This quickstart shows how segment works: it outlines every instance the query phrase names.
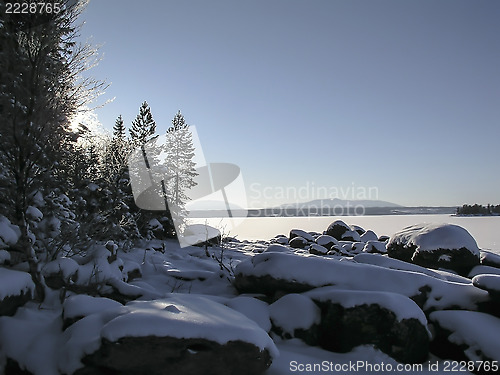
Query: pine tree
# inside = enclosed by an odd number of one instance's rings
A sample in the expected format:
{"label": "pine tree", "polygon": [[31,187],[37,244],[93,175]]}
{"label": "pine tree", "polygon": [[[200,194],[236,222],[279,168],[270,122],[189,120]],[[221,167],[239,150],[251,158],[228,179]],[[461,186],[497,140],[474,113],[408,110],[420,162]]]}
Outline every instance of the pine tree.
{"label": "pine tree", "polygon": [[151,113],[151,109],[146,101],[144,101],[140,108],[140,112],[132,123],[132,126],[130,130],[131,140],[134,146],[142,146],[152,139],[156,131],[156,124]]}
{"label": "pine tree", "polygon": [[179,110],[172,120],[172,125],[167,131],[166,138],[166,142],[164,146],[164,151],[166,154],[166,161],[168,172],[171,177],[166,183],[166,189],[169,200],[169,205],[174,208],[174,212],[171,212],[173,218],[179,225],[183,225],[184,219],[186,215],[185,205],[189,199],[188,191],[197,184],[194,180],[197,174],[194,161],[195,151],[193,143],[192,134],[189,127],[180,111]]}
{"label": "pine tree", "polygon": [[125,135],[126,137],[124,122],[122,118],[122,115],[118,115],[120,116],[116,119],[115,124],[113,128],[113,138],[118,140],[125,141]]}

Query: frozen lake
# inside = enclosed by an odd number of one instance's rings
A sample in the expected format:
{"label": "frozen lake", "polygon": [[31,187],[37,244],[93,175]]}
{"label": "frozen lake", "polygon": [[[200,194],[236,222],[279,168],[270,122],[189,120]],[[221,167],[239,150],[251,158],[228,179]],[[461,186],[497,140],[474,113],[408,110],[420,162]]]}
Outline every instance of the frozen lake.
{"label": "frozen lake", "polygon": [[[241,240],[262,239],[267,240],[278,234],[288,235],[289,231],[294,228],[319,232],[324,231],[330,223],[336,220],[342,220],[349,225],[353,224],[361,226],[366,230],[371,229],[378,235],[390,235],[407,226],[419,223],[449,223],[459,225],[467,229],[476,240],[480,248],[493,251],[500,254],[500,216],[488,217],[458,217],[440,214],[441,215],[392,215],[370,216],[341,216],[319,217],[255,217],[242,219],[238,218],[234,219],[238,225],[226,233]],[[214,227],[222,228],[221,219],[211,219],[207,222]]]}

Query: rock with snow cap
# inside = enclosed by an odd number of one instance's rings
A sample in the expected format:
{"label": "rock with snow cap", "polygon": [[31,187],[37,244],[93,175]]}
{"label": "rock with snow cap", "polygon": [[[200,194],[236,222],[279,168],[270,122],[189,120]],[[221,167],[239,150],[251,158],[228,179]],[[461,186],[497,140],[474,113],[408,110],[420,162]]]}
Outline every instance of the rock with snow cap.
{"label": "rock with snow cap", "polygon": [[0,316],[6,315],[7,316],[11,316],[15,314],[18,308],[22,306],[32,299],[32,295],[35,287],[30,275],[28,273],[0,267]]}
{"label": "rock with snow cap", "polygon": [[309,246],[309,241],[300,236],[297,236],[295,237],[289,241],[289,246],[293,248],[304,249]]}
{"label": "rock with snow cap", "polygon": [[[482,361],[491,364],[495,361],[500,361],[500,329],[500,319],[491,315],[479,312],[458,310],[446,310],[444,311],[436,311],[430,314],[429,321],[433,326],[435,331],[433,340],[430,347],[432,353],[443,359],[449,359],[459,361]],[[483,368],[477,373],[482,374],[489,374],[494,373],[489,369]]]}
{"label": "rock with snow cap", "polygon": [[466,276],[474,266],[478,265],[480,261],[479,254],[479,249],[476,242],[467,230],[459,226],[451,224],[417,224],[405,228],[392,236],[387,245],[387,250],[390,257],[402,260],[426,267],[437,269],[442,268],[452,270],[464,276]]}
{"label": "rock with snow cap", "polygon": [[338,240],[341,240],[344,233],[348,231],[351,231],[351,229],[346,223],[341,220],[337,220],[330,224],[324,233],[326,235],[332,236],[333,237]]}
{"label": "rock with snow cap", "polygon": [[240,293],[263,293],[272,299],[287,293],[301,293],[319,287],[331,285],[341,289],[394,292],[412,298],[425,312],[455,307],[464,309],[477,310],[479,304],[489,300],[487,292],[476,287],[469,283],[457,283],[432,277],[428,275],[405,270],[389,269],[375,265],[339,260],[332,257],[304,256],[296,254],[276,253],[262,253],[255,256],[251,259],[239,263],[235,269],[234,285]]}
{"label": "rock with snow cap", "polygon": [[307,296],[299,294],[287,294],[279,299],[269,306],[273,330],[277,334],[285,339],[300,338],[309,345],[318,345],[318,330],[321,319],[321,312],[318,306]]}
{"label": "rock with snow cap", "polygon": [[237,311],[205,297],[185,294],[178,294],[159,300],[132,302],[123,307],[113,308],[86,317],[73,324],[63,334],[65,340],[60,359],[59,367],[62,372],[68,374],[186,374],[199,375],[262,374],[270,365],[273,357],[277,356],[278,352],[271,338],[256,323]]}
{"label": "rock with snow cap", "polygon": [[365,291],[339,290],[333,287],[323,287],[304,293],[319,305],[321,309],[321,322],[319,328],[319,345],[328,350],[339,352],[349,352],[356,346],[371,344],[402,363],[421,363],[427,359],[429,343],[429,333],[427,329],[427,320],[424,313],[414,301],[407,297],[396,293]]}
{"label": "rock with snow cap", "polygon": [[298,229],[293,229],[290,231],[289,238],[290,242],[293,238],[300,237],[304,239],[309,242],[313,242],[314,241],[314,237],[309,233],[305,231]]}

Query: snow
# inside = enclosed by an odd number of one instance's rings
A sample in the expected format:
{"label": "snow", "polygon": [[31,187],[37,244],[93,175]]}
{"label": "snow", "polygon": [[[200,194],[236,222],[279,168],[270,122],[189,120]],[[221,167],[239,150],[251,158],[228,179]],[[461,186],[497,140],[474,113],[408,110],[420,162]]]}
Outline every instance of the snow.
{"label": "snow", "polygon": [[64,302],[63,307],[63,311],[64,319],[69,319],[79,317],[83,317],[112,308],[118,308],[122,306],[119,302],[107,298],[101,297],[94,297],[87,295],[81,294],[83,295],[74,295],[67,298]]}
{"label": "snow", "polygon": [[469,348],[465,352],[469,359],[474,361],[479,360],[485,360],[476,354],[476,350],[480,350],[491,360],[500,360],[500,340],[497,339],[500,337],[500,319],[496,317],[483,313],[472,311],[448,310],[450,311],[436,311],[430,314],[429,320],[437,322],[443,328],[453,332],[449,337],[450,341],[459,345],[466,344]]}
{"label": "snow", "polygon": [[241,313],[258,324],[264,331],[269,332],[271,329],[270,313],[268,304],[258,299],[246,296],[238,296],[226,302],[225,305]]}
{"label": "snow", "polygon": [[[391,373],[398,374],[439,375],[445,375],[450,373],[445,371],[445,362],[431,355],[428,362],[438,366],[438,371],[429,367],[427,363],[414,365],[408,364],[402,365],[384,353],[370,345],[358,346],[348,353],[340,353],[330,352],[317,347],[308,346],[298,338],[284,341],[277,340],[277,346],[280,352],[280,356],[274,360],[270,368],[266,371],[264,375],[289,375],[294,373],[301,374],[329,375],[336,374],[353,374],[366,375],[387,374]],[[457,370],[456,374],[471,375],[470,372]],[[397,365],[402,366],[407,371],[397,371]],[[379,366],[377,372],[374,366]]]}
{"label": "snow", "polygon": [[477,275],[484,274],[493,274],[500,275],[500,268],[498,268],[490,266],[478,265],[473,268],[468,274],[469,278],[473,278]]}
{"label": "snow", "polygon": [[256,323],[240,313],[221,304],[201,296],[186,294],[173,294],[172,296],[164,299],[151,301],[138,301],[130,302],[126,307],[128,313],[119,315],[103,326],[101,333],[102,337],[114,342],[123,337],[164,336],[183,338],[202,338],[216,342],[220,344],[225,344],[230,341],[244,341],[255,345],[262,350],[268,349],[273,357],[278,354],[277,350],[269,336]]}
{"label": "snow", "polygon": [[33,293],[35,286],[31,278],[30,274],[23,272],[0,267],[0,300],[2,300],[9,296],[17,296],[22,294],[22,293],[31,295]]}
{"label": "snow", "polygon": [[321,312],[318,306],[307,296],[298,294],[287,294],[269,306],[271,319],[275,325],[283,329],[283,331],[292,335],[296,329],[307,329],[315,324],[319,324],[321,320]]}
{"label": "snow", "polygon": [[362,251],[365,252],[370,252],[374,249],[380,253],[387,253],[386,244],[377,240],[368,240],[365,244]]}
{"label": "snow", "polygon": [[0,249],[7,248],[16,244],[19,239],[21,234],[19,228],[11,223],[6,217],[0,215]]}
{"label": "snow", "polygon": [[16,315],[12,317],[0,317],[0,346],[2,349],[0,352],[0,358],[6,356],[15,360],[20,364],[21,368],[25,367],[29,371],[34,374],[45,375],[55,375],[59,374],[57,367],[57,358],[61,348],[60,335],[62,324],[60,317],[60,311],[49,309],[46,310],[35,308],[20,308]]}
{"label": "snow", "polygon": [[205,242],[206,241],[221,236],[221,232],[217,229],[208,225],[202,224],[192,224],[188,225],[182,234],[179,238],[182,248],[187,246]]}
{"label": "snow", "polygon": [[265,253],[256,255],[250,260],[241,263],[236,267],[235,274],[259,276],[271,275],[275,278],[306,284],[315,287],[334,285],[340,289],[383,291],[398,293],[409,297],[419,295],[419,289],[425,286],[432,287],[424,306],[425,310],[432,308],[441,309],[453,306],[474,309],[476,303],[487,300],[488,296],[486,292],[475,287],[471,284],[456,283],[437,279],[424,274],[400,270],[388,269],[373,265],[341,261],[335,259],[316,256],[303,256],[280,253]]}
{"label": "snow", "polygon": [[472,279],[473,285],[474,285],[482,289],[485,289],[489,291],[494,291],[498,293],[500,293],[500,275],[484,274],[476,276]]}
{"label": "snow", "polygon": [[432,270],[416,265],[396,259],[383,256],[376,254],[368,254],[364,253],[357,255],[353,258],[356,262],[375,265],[391,269],[401,270],[408,271],[416,272],[428,275],[442,280],[446,280],[446,278],[440,274]]}
{"label": "snow", "polygon": [[72,276],[77,273],[79,266],[77,262],[71,258],[61,257],[44,265],[42,269],[42,275],[47,276],[53,274],[61,273],[66,281]]}
{"label": "snow", "polygon": [[42,220],[43,216],[42,212],[37,208],[33,206],[28,206],[26,213],[27,217],[31,220],[36,221],[38,222]]}
{"label": "snow", "polygon": [[0,264],[5,264],[5,263],[10,261],[11,260],[11,256],[9,252],[5,250],[0,250]]}
{"label": "snow", "polygon": [[418,224],[409,226],[391,236],[388,245],[394,244],[403,244],[408,247],[415,246],[417,252],[432,251],[439,249],[459,249],[464,247],[479,258],[479,249],[475,240],[465,228],[452,224]]}
{"label": "snow", "polygon": [[340,290],[333,287],[323,287],[304,293],[314,300],[322,302],[329,301],[336,304],[339,304],[345,308],[352,308],[356,306],[376,304],[394,313],[399,321],[413,318],[419,320],[422,325],[427,326],[427,320],[424,313],[416,303],[409,298],[399,294],[387,292]]}
{"label": "snow", "polygon": [[284,245],[278,244],[272,244],[268,246],[266,250],[263,251],[266,253],[274,252],[287,253],[293,253],[293,250],[289,247]]}

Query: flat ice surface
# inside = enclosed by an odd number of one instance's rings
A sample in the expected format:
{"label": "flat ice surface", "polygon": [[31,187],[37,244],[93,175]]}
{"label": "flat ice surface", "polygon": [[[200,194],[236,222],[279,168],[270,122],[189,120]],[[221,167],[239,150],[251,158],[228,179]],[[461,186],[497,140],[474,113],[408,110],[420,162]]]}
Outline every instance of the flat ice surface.
{"label": "flat ice surface", "polygon": [[[348,224],[358,225],[367,230],[372,230],[378,235],[390,235],[408,226],[423,222],[436,223],[450,223],[464,227],[475,239],[479,247],[500,254],[500,234],[498,230],[500,226],[500,216],[480,217],[458,217],[446,214],[437,215],[386,215],[352,216],[306,217],[269,217],[245,218],[238,226],[231,228],[231,235],[241,239],[260,239],[267,240],[278,234],[288,234],[291,229],[299,228],[305,231],[315,231],[321,233],[335,220],[342,220]],[[209,220],[207,224],[219,225],[219,219]]]}

